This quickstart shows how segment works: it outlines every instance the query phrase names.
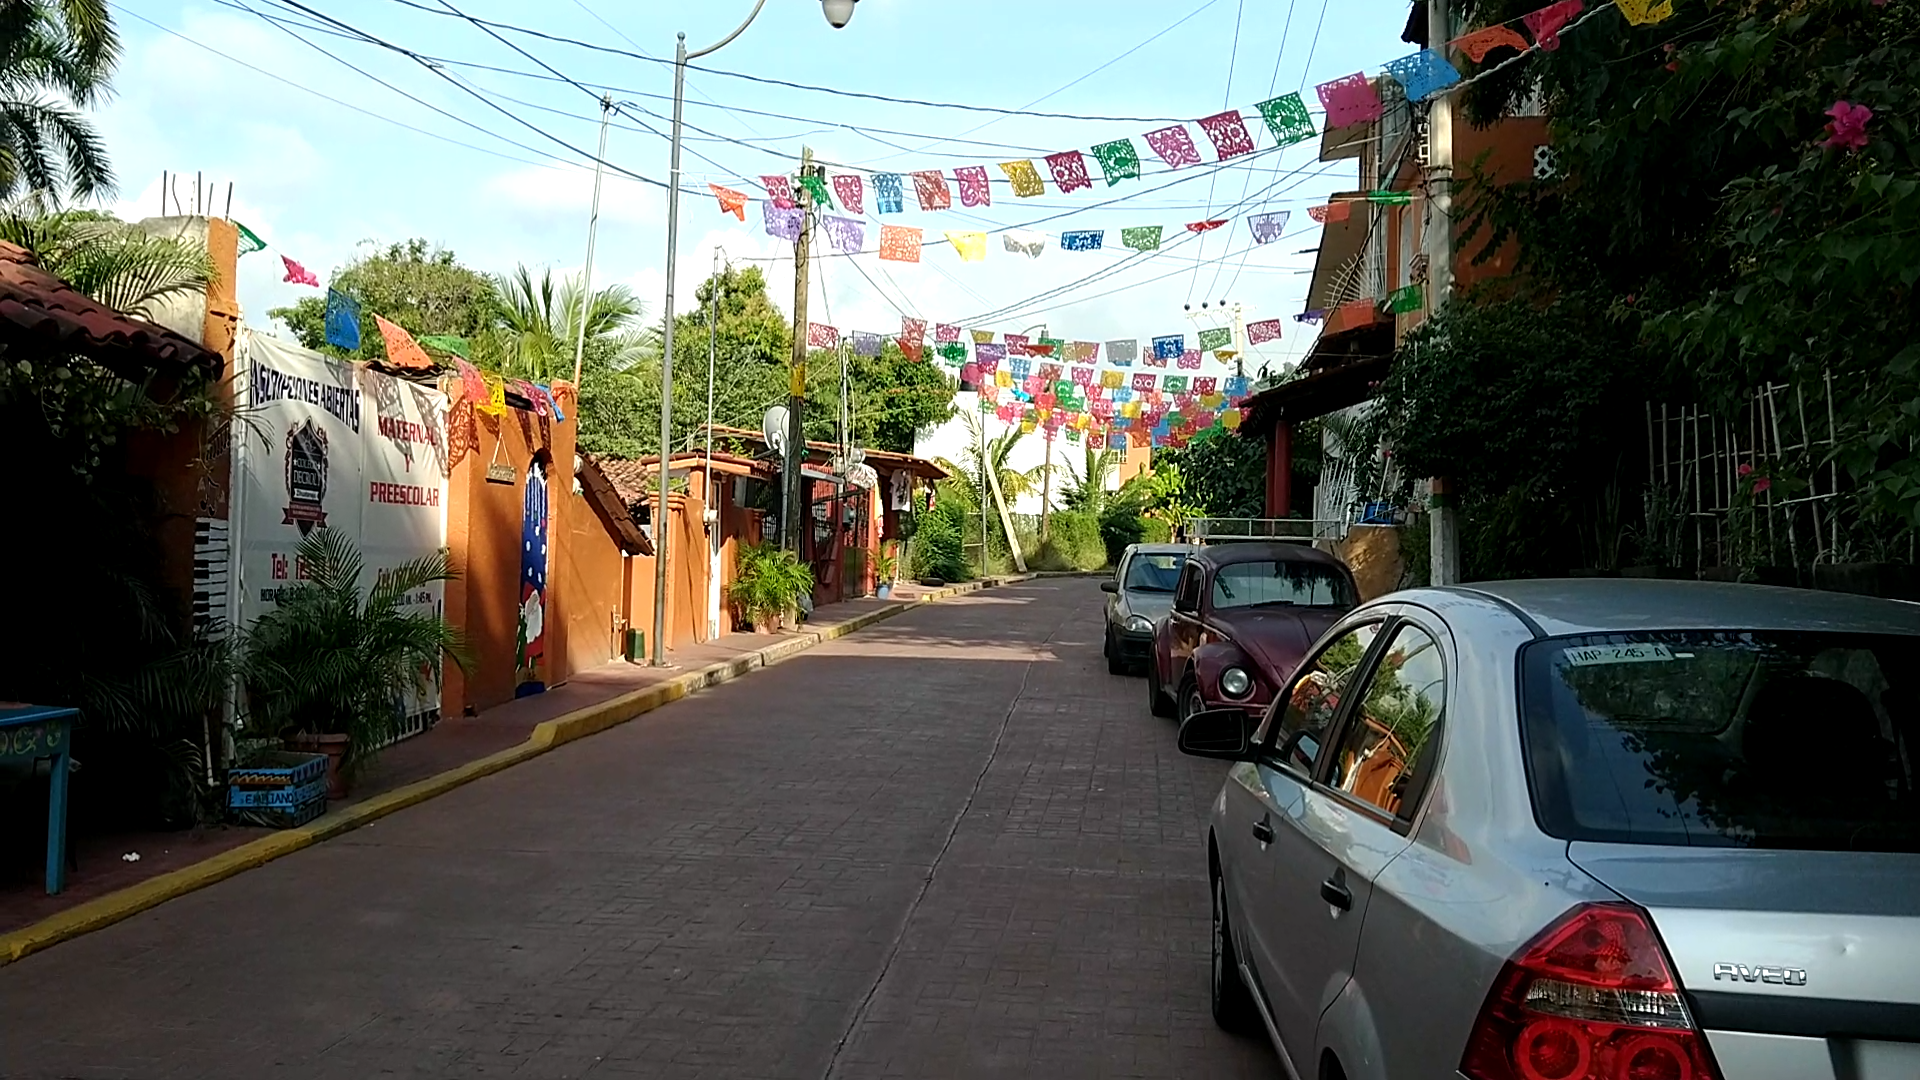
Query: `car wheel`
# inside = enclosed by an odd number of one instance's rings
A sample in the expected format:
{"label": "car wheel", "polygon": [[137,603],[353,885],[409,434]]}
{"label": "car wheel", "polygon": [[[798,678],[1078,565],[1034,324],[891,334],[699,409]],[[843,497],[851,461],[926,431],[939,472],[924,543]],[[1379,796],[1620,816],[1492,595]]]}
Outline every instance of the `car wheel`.
{"label": "car wheel", "polygon": [[1154,717],[1169,718],[1174,715],[1174,707],[1166,699],[1159,679],[1156,661],[1150,656],[1147,662],[1147,679],[1150,711]]}
{"label": "car wheel", "polygon": [[1212,928],[1211,1005],[1214,1018],[1221,1029],[1237,1034],[1254,1034],[1260,1027],[1251,994],[1240,975],[1227,907],[1223,876],[1216,870],[1212,876],[1213,912]]}
{"label": "car wheel", "polygon": [[1182,683],[1178,697],[1177,718],[1182,724],[1194,714],[1206,711],[1206,705],[1200,693],[1196,679],[1190,675]]}
{"label": "car wheel", "polygon": [[1106,660],[1108,673],[1114,675],[1125,675],[1127,666],[1123,658],[1110,624],[1105,633],[1103,647],[1103,654]]}

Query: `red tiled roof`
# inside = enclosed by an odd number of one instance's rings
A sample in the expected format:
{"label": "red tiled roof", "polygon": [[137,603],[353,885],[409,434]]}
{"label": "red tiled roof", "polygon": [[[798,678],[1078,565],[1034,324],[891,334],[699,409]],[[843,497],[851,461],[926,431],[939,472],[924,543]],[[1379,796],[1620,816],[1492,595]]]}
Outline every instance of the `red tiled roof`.
{"label": "red tiled roof", "polygon": [[0,337],[87,356],[126,378],[137,380],[154,373],[177,374],[197,367],[216,378],[224,368],[223,356],[168,329],[115,311],[83,295],[56,276],[39,266],[30,251],[0,240]]}

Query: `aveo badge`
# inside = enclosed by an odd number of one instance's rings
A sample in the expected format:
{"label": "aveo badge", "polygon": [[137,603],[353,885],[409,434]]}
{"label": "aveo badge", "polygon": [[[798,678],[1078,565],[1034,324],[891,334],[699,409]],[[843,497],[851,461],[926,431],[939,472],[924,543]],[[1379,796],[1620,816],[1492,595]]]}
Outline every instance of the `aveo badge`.
{"label": "aveo badge", "polygon": [[1765,966],[1751,966],[1742,964],[1716,963],[1713,967],[1713,980],[1718,981],[1760,983],[1798,987],[1806,985],[1808,976],[1804,969],[1789,967]]}

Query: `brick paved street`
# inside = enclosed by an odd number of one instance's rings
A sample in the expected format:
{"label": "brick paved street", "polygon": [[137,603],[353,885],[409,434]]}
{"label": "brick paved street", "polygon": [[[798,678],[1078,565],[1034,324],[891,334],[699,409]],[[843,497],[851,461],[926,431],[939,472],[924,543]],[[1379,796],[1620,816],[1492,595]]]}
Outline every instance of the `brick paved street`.
{"label": "brick paved street", "polygon": [[1280,1068],[1264,1044],[1223,1036],[1207,1016],[1207,924],[1203,816],[1223,769],[1178,755],[1170,722],[1148,717],[1142,681],[1107,676],[1100,652],[1100,594],[1092,579],[1050,579],[929,605],[313,848],[0,970],[0,1074],[6,1077],[201,1078],[428,1076],[561,1078],[1274,1077]]}

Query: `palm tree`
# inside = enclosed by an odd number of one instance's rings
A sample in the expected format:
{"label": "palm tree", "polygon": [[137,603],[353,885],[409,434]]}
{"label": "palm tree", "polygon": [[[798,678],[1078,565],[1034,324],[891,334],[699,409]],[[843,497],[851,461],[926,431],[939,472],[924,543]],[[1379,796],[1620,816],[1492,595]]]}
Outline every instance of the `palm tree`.
{"label": "palm tree", "polygon": [[[204,246],[172,237],[154,236],[100,211],[56,210],[43,196],[29,195],[12,200],[0,210],[0,239],[29,250],[41,266],[92,299],[123,313],[151,320],[156,305],[177,296],[202,294],[217,272]],[[4,167],[5,153],[0,150],[0,167]],[[1,8],[11,0],[0,0]]]}
{"label": "palm tree", "polygon": [[79,111],[103,97],[121,48],[104,0],[0,0],[0,198],[10,198],[25,190],[65,194],[84,199],[109,193],[114,184],[105,146]]}
{"label": "palm tree", "polygon": [[[544,382],[571,376],[581,309],[581,282],[577,276],[557,281],[549,269],[536,282],[527,266],[520,263],[512,275],[495,275],[493,280],[498,300],[498,327],[483,348],[503,374]],[[620,284],[594,290],[587,316],[586,364],[596,370],[623,371],[650,354],[651,335],[640,326],[644,307],[630,289]]]}
{"label": "palm tree", "polygon": [[984,439],[984,424],[976,414],[962,413],[970,436],[960,464],[941,458],[936,460],[951,476],[942,483],[973,507],[979,508],[991,494],[983,466],[982,444],[984,440],[984,460],[990,463],[1002,495],[1008,503],[1039,489],[1042,466],[1022,473],[1007,465],[1014,450],[1025,434],[1018,428],[1009,428],[998,436]]}
{"label": "palm tree", "polygon": [[1104,508],[1111,495],[1107,484],[1117,475],[1123,456],[1119,451],[1087,447],[1084,451],[1084,462],[1078,469],[1070,458],[1063,464],[1068,478],[1061,490],[1062,505],[1067,509],[1098,513]]}

